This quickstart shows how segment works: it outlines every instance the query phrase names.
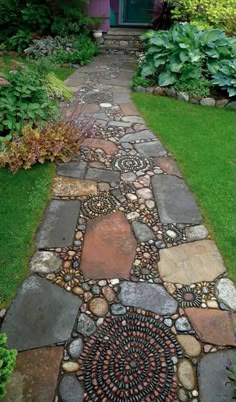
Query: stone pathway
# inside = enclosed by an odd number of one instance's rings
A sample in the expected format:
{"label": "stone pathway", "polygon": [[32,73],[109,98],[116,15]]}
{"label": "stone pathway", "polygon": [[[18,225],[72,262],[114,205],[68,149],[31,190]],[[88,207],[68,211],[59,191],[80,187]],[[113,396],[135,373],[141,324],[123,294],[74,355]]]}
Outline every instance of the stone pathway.
{"label": "stone pathway", "polygon": [[[226,364],[236,353],[236,291],[231,281],[226,278],[225,267],[214,242],[210,239],[193,196],[183,180],[181,173],[168,152],[150,131],[132,103],[128,87],[136,61],[128,56],[118,55],[114,57],[102,55],[96,58],[92,65],[78,69],[69,79],[68,83],[84,106],[82,119],[94,120],[96,138],[85,140],[80,155],[67,163],[58,165],[53,187],[53,198],[49,204],[36,238],[37,251],[30,263],[30,276],[24,281],[4,318],[1,331],[8,333],[9,346],[18,349],[17,365],[9,386],[5,402],[178,402],[232,402],[233,388],[228,382]],[[69,106],[66,111],[68,118],[73,111]]]}

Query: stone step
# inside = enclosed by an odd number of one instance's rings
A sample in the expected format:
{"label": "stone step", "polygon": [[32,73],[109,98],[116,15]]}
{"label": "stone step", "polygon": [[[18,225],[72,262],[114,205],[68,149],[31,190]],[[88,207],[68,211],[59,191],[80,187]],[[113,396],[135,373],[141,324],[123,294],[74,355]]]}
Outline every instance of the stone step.
{"label": "stone step", "polygon": [[140,36],[138,35],[134,35],[130,36],[126,35],[115,35],[105,34],[103,37],[105,41],[107,40],[118,41],[122,40],[127,41],[140,41]]}
{"label": "stone step", "polygon": [[127,54],[135,54],[141,51],[143,49],[141,48],[136,47],[132,47],[113,45],[114,46],[101,45],[100,48],[103,54],[105,53],[108,54],[115,54],[117,53],[122,54],[120,53]]}
{"label": "stone step", "polygon": [[118,36],[139,36],[147,30],[145,29],[127,28],[112,28],[108,31],[107,35]]}

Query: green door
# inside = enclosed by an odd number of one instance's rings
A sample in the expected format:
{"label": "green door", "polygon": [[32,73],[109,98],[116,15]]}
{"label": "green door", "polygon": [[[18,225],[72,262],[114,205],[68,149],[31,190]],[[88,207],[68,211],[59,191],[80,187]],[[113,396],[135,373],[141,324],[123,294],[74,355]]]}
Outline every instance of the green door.
{"label": "green door", "polygon": [[147,24],[151,22],[153,5],[153,0],[120,0],[121,2],[121,21],[119,22],[126,24],[134,24],[138,25],[141,24]]}

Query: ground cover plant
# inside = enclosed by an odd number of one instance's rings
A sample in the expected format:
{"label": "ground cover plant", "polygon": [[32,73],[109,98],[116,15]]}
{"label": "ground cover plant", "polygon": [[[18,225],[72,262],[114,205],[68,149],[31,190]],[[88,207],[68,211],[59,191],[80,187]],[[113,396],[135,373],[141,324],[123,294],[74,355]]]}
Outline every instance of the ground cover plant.
{"label": "ground cover plant", "polygon": [[231,278],[236,282],[235,259],[236,229],[235,224],[235,115],[233,111],[222,110],[184,103],[173,99],[145,94],[135,93],[133,98],[136,105],[146,120],[151,130],[156,133],[162,142],[173,155],[184,175],[186,181],[195,195],[211,235],[216,242],[223,256]]}
{"label": "ground cover plant", "polygon": [[14,368],[16,360],[16,356],[17,352],[15,350],[11,349],[11,350],[7,348],[7,338],[5,334],[0,334],[0,399],[2,399],[6,393],[5,387]]}
{"label": "ground cover plant", "polygon": [[228,38],[220,29],[203,30],[189,24],[177,24],[171,26],[170,31],[149,31],[143,34],[141,38],[144,42],[146,47],[143,59],[138,68],[136,75],[152,80],[155,84],[162,87],[171,86],[176,86],[176,89],[189,92],[201,96],[208,96],[212,90],[231,97],[236,95],[236,66],[235,62],[236,46],[236,38]]}

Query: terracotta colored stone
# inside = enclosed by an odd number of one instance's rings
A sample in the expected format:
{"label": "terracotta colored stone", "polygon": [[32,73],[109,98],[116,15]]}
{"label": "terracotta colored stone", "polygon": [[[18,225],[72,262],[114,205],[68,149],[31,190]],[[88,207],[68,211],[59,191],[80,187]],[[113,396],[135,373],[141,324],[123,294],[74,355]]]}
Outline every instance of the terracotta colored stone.
{"label": "terracotta colored stone", "polygon": [[129,278],[129,274],[135,254],[136,248],[136,242],[134,238],[129,224],[124,214],[120,212],[117,212],[103,217],[93,219],[88,222],[84,243],[81,265],[81,269],[86,279],[98,279]]}
{"label": "terracotta colored stone", "polygon": [[110,303],[114,302],[116,299],[116,295],[113,289],[109,286],[105,286],[102,290],[102,292],[107,301]]}
{"label": "terracotta colored stone", "polygon": [[86,139],[85,139],[82,145],[82,146],[91,148],[102,149],[106,154],[110,154],[117,151],[118,149],[116,145],[111,141],[109,141],[101,139],[92,138],[88,138]]}
{"label": "terracotta colored stone", "polygon": [[160,250],[160,258],[159,269],[160,275],[163,281],[188,285],[195,282],[207,281],[211,281],[215,279],[220,275],[225,272],[225,269],[223,261],[216,246],[213,241],[207,240],[200,241],[197,241],[193,243],[185,244],[176,247]]}
{"label": "terracotta colored stone", "polygon": [[186,308],[185,312],[188,318],[199,337],[201,341],[215,345],[219,345],[236,346],[236,313],[234,314],[227,311],[218,310],[210,309]]}
{"label": "terracotta colored stone", "polygon": [[133,103],[123,103],[121,104],[120,105],[121,109],[124,114],[127,115],[137,115],[138,117],[139,113],[138,110],[136,108]]}
{"label": "terracotta colored stone", "polygon": [[18,354],[16,366],[14,371],[7,386],[7,394],[3,402],[50,402],[53,400],[60,368],[60,363],[63,356],[63,347],[48,347],[26,351]]}
{"label": "terracotta colored stone", "polygon": [[53,188],[53,192],[54,196],[61,197],[77,197],[97,194],[97,183],[90,181],[71,178],[67,177],[57,176],[54,179]]}
{"label": "terracotta colored stone", "polygon": [[181,178],[182,178],[182,175],[177,166],[175,162],[172,158],[168,157],[158,157],[154,159],[154,164],[161,168],[164,172],[168,174],[177,176]]}

